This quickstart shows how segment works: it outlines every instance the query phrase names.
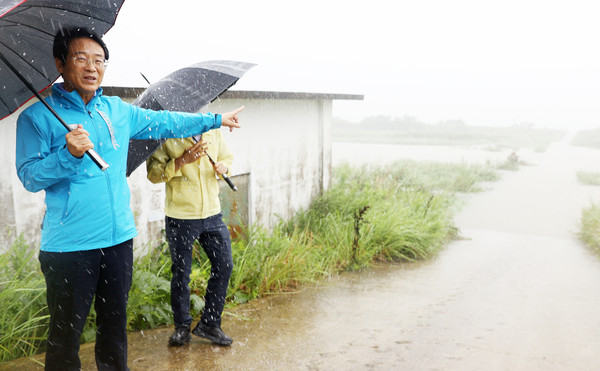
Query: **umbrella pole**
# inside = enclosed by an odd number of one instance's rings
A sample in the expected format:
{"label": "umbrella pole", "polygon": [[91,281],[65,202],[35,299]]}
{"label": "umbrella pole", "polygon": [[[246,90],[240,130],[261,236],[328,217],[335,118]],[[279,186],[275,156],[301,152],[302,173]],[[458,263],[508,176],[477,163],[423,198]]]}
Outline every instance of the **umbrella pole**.
{"label": "umbrella pole", "polygon": [[[233,191],[237,191],[237,187],[235,185],[227,175],[228,174],[221,174],[221,176],[223,179],[229,186]],[[209,152],[204,151],[210,162],[214,167],[215,163],[215,162],[208,153]],[[195,138],[191,138],[195,141],[193,142],[197,142]]]}
{"label": "umbrella pole", "polygon": [[[59,121],[69,132],[72,129],[69,126],[60,116],[41,96],[37,91],[4,56],[5,55],[0,54],[0,58],[13,72],[25,85],[45,106]],[[91,149],[86,152],[86,153],[96,164],[102,171],[106,170],[109,166],[95,150]]]}

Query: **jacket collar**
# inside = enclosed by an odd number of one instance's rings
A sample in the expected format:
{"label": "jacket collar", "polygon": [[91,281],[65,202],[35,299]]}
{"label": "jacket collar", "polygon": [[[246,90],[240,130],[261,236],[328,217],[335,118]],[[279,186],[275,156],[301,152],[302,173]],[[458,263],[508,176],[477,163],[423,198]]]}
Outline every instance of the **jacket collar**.
{"label": "jacket collar", "polygon": [[[64,88],[64,82],[59,83],[52,84],[52,91],[53,99],[56,95],[56,98],[63,100],[62,104],[68,108],[72,107],[81,108],[82,110],[86,110],[86,107],[81,97],[77,91],[68,92]],[[94,97],[90,101],[87,106],[92,107],[96,105],[98,100],[102,95],[103,90],[100,86],[95,93]]]}

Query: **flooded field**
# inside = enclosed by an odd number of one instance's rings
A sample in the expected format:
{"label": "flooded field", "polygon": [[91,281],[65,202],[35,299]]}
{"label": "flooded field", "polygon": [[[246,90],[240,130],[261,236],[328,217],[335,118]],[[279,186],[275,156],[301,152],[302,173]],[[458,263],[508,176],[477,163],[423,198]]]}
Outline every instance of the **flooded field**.
{"label": "flooded field", "polygon": [[[505,161],[512,151],[508,150],[488,150],[482,147],[463,147],[419,145],[376,144],[350,143],[334,142],[332,158],[334,166],[346,161],[358,166],[367,164],[377,166],[385,166],[397,160],[410,159],[421,161],[438,161],[456,163],[468,163],[479,164],[488,162],[492,163],[496,163]],[[532,157],[536,154],[530,150],[526,150],[519,153],[522,156]]]}
{"label": "flooded field", "polygon": [[[528,165],[515,172],[503,172],[503,178],[486,192],[465,196],[466,204],[455,220],[463,239],[453,242],[436,258],[427,262],[376,267],[367,271],[344,274],[299,292],[260,299],[230,311],[224,316],[223,329],[235,339],[231,348],[216,347],[198,338],[180,349],[166,346],[172,328],[163,328],[130,335],[129,359],[131,370],[485,370],[597,370],[600,363],[600,315],[600,258],[589,253],[574,235],[581,211],[592,200],[600,200],[600,187],[584,186],[576,183],[576,170],[598,171],[598,152],[570,147],[565,140],[543,153],[518,153]],[[378,150],[360,145],[370,161],[382,163],[411,154],[417,159],[475,162],[506,158],[508,153],[484,152],[462,149],[389,146]],[[37,370],[42,368],[28,358],[0,366],[0,370]],[[352,144],[334,144],[334,162],[353,158]],[[93,345],[84,345],[81,352],[84,370],[94,370]]]}

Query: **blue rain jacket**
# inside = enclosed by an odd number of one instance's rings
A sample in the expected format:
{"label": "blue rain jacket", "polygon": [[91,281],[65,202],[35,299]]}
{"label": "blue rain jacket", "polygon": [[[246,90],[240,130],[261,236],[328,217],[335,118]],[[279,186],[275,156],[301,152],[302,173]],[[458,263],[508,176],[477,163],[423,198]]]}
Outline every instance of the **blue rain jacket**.
{"label": "blue rain jacket", "polygon": [[69,93],[59,84],[52,85],[52,95],[46,100],[69,125],[81,124],[88,131],[95,150],[109,165],[108,169],[102,172],[87,155],[76,159],[66,148],[65,129],[40,101],[21,112],[17,122],[16,164],[19,178],[27,190],[32,192],[45,191],[46,212],[43,222],[41,236],[41,250],[52,252],[68,252],[110,247],[135,237],[137,233],[130,205],[130,192],[126,177],[126,165],[130,138],[139,139],[162,138],[186,138],[221,126],[221,115],[195,114],[148,110],[123,102],[120,98],[103,96],[101,87],[86,106],[76,91]]}

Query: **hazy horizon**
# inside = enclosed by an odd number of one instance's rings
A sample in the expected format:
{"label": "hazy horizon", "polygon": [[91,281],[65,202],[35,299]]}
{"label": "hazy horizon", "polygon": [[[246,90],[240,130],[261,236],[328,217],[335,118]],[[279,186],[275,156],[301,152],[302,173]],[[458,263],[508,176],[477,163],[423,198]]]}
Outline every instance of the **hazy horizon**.
{"label": "hazy horizon", "polygon": [[167,7],[156,0],[126,0],[115,25],[105,38],[111,52],[110,66],[105,76],[105,85],[144,87],[146,83],[140,73],[155,81],[175,70],[200,61],[219,59],[239,60],[258,64],[231,89],[236,90],[271,90],[364,95],[364,101],[334,101],[333,116],[356,121],[379,114],[397,117],[412,116],[426,123],[460,119],[469,125],[502,126],[530,123],[538,127],[570,129],[600,127],[600,111],[596,107],[600,98],[600,49],[594,47],[600,27],[595,18],[599,7],[595,2],[578,0],[557,3],[538,0],[509,0],[498,3],[463,0],[448,2],[441,0],[426,0],[418,2],[373,0],[366,5],[348,4],[339,0],[324,1],[310,0],[300,3],[283,3],[272,0],[213,2],[177,0]]}

